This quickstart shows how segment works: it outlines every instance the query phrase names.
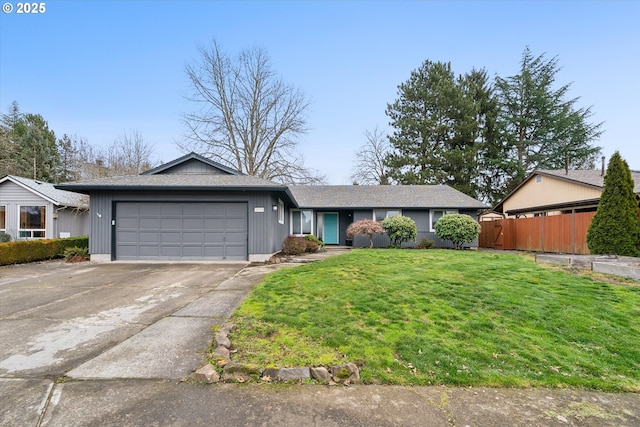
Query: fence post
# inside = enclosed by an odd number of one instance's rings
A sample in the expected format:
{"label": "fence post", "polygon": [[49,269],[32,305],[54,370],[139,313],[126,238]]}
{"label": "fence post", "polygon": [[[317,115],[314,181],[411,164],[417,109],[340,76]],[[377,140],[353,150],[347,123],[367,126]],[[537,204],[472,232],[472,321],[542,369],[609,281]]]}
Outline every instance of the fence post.
{"label": "fence post", "polygon": [[575,208],[572,209],[571,218],[571,236],[572,250],[572,254],[575,254]]}
{"label": "fence post", "polygon": [[541,246],[542,252],[545,252],[545,219],[546,215],[542,213],[541,218],[542,218],[541,223]]}

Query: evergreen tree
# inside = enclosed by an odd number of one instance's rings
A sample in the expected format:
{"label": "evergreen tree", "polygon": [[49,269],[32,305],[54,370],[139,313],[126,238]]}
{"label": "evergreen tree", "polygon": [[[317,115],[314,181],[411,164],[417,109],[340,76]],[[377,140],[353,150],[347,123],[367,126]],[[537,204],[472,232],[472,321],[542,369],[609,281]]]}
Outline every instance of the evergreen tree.
{"label": "evergreen tree", "polygon": [[604,181],[604,185],[597,211],[589,226],[587,234],[587,244],[592,254],[611,254],[627,256],[640,256],[640,221],[638,217],[638,200],[634,190],[634,183],[627,163],[616,151],[609,161]]}
{"label": "evergreen tree", "polygon": [[592,115],[591,108],[577,108],[576,104],[579,98],[566,99],[571,84],[554,87],[557,74],[560,70],[557,57],[547,60],[544,54],[534,57],[528,46],[523,53],[519,74],[505,78],[496,77],[496,87],[500,110],[498,117],[498,123],[502,136],[500,143],[487,155],[493,155],[488,161],[498,168],[504,179],[504,188],[498,189],[503,195],[510,191],[535,169],[563,169],[567,163],[570,168],[581,169],[592,167],[601,147],[591,145],[601,134],[601,123],[596,124],[588,122]]}
{"label": "evergreen tree", "polygon": [[58,182],[60,171],[60,156],[54,132],[48,128],[48,124],[40,114],[22,114],[16,101],[11,104],[9,113],[3,114],[0,123],[0,176],[7,174],[16,175],[54,183]]}
{"label": "evergreen tree", "polygon": [[12,175],[16,175],[17,169],[15,158],[17,154],[17,148],[13,136],[12,131],[14,127],[22,118],[17,102],[15,100],[11,105],[9,113],[5,114],[2,114],[0,121],[0,177],[8,174]]}
{"label": "evergreen tree", "polygon": [[[471,108],[467,109],[465,117],[468,129],[465,140],[474,141],[474,149],[468,154],[474,154],[476,158],[466,158],[464,164],[459,169],[464,172],[469,183],[473,190],[465,193],[486,201],[491,200],[496,197],[494,183],[495,167],[488,161],[492,158],[489,154],[499,143],[496,121],[498,112],[497,103],[493,87],[490,83],[485,70],[473,70],[461,81],[464,96],[471,101]],[[469,166],[475,166],[474,170]]]}
{"label": "evergreen tree", "polygon": [[62,182],[74,181],[80,178],[80,172],[79,155],[77,147],[77,142],[66,134],[64,134],[62,138],[58,140],[58,149],[60,158],[59,175],[59,181]]}
{"label": "evergreen tree", "polygon": [[386,113],[390,118],[394,133],[389,139],[392,149],[386,160],[390,178],[401,184],[447,184],[471,196],[477,196],[477,162],[479,149],[491,134],[487,131],[492,121],[488,116],[496,105],[491,102],[492,95],[486,72],[474,70],[470,73],[456,78],[449,63],[433,62],[427,60],[416,70],[412,72],[409,80],[398,87],[398,99],[387,107]]}
{"label": "evergreen tree", "polygon": [[40,114],[25,114],[23,118],[16,123],[10,133],[10,138],[15,145],[16,151],[14,155],[14,159],[16,163],[16,174],[22,176],[53,183],[57,183],[59,178],[60,155],[58,149],[55,133],[49,129],[48,124]]}

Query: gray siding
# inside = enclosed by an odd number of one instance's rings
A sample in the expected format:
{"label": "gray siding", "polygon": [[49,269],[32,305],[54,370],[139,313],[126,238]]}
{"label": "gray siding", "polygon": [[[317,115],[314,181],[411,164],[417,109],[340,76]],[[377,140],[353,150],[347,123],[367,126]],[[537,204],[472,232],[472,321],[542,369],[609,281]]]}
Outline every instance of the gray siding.
{"label": "gray siding", "polygon": [[[386,247],[390,246],[390,240],[386,234],[376,234],[373,238],[374,247]],[[373,219],[373,210],[359,210],[354,211],[353,222],[364,219]],[[353,243],[353,247],[369,247],[369,236],[354,236]]]}
{"label": "gray siding", "polygon": [[14,200],[12,201],[21,200],[38,200],[41,198],[35,194],[31,191],[27,190],[11,181],[6,181],[0,185],[0,200],[3,201]]}
{"label": "gray siding", "polygon": [[18,239],[19,219],[19,206],[46,206],[45,231],[45,238],[55,238],[59,236],[56,233],[54,219],[55,205],[48,201],[10,181],[6,181],[0,185],[0,206],[5,206],[6,218],[6,233],[11,235],[13,241]]}
{"label": "gray siding", "polygon": [[[158,192],[127,192],[123,191],[111,192],[104,191],[92,193],[91,198],[91,229],[90,250],[91,254],[112,254],[112,228],[111,221],[115,220],[112,209],[114,203],[130,201],[149,202],[245,202],[248,206],[248,254],[268,254],[278,251],[281,247],[281,243],[286,235],[282,232],[288,228],[287,218],[284,225],[278,224],[277,212],[272,209],[273,204],[277,204],[277,197],[268,192],[257,192],[253,191],[241,192],[178,192],[174,191]],[[283,239],[274,239],[276,233],[280,233]]]}
{"label": "gray siding", "polygon": [[90,229],[90,216],[88,211],[69,208],[65,208],[65,209],[58,211],[58,217],[56,221],[56,237],[61,237],[61,233],[69,233],[71,237],[80,236],[88,236]]}
{"label": "gray siding", "polygon": [[221,175],[228,175],[228,173],[195,159],[192,159],[174,166],[166,170],[162,171],[162,174],[198,174]]}
{"label": "gray siding", "polygon": [[90,229],[89,250],[91,254],[111,254],[111,229],[113,192],[109,191],[104,192],[97,192],[90,197]]}
{"label": "gray siding", "polygon": [[265,253],[273,253],[282,250],[282,242],[288,237],[290,229],[290,209],[294,207],[293,205],[289,205],[283,198],[276,195],[271,195],[271,204],[268,206],[278,206],[278,200],[282,200],[284,203],[284,223],[280,224],[278,220],[278,211],[272,211],[273,216],[269,221],[269,225],[270,229],[269,233],[270,241],[270,251]]}
{"label": "gray siding", "polygon": [[[416,222],[417,232],[416,242],[409,242],[403,243],[403,247],[412,247],[424,238],[432,239],[435,243],[435,247],[442,248],[453,248],[452,242],[439,239],[434,232],[430,232],[430,210],[403,210],[403,215],[411,218]],[[386,234],[374,235],[374,247],[388,247],[391,242]],[[373,219],[373,210],[361,210],[354,212],[354,221],[362,219]],[[369,238],[366,236],[356,236],[353,241],[353,247],[367,247],[369,244]],[[477,210],[459,210],[459,213],[469,215],[477,221],[478,217]],[[479,246],[476,238],[469,246],[474,247]]]}
{"label": "gray siding", "polygon": [[353,222],[353,211],[340,211],[339,214],[339,245],[343,246],[347,244],[346,235],[346,230],[349,225]]}

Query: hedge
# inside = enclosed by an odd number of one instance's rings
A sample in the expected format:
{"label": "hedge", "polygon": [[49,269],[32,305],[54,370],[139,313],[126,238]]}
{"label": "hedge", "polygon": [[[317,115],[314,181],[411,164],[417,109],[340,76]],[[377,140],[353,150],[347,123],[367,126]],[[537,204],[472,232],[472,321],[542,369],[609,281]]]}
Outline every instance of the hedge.
{"label": "hedge", "polygon": [[29,240],[0,243],[0,265],[5,265],[45,260],[64,257],[65,248],[76,247],[88,248],[88,236],[54,239]]}

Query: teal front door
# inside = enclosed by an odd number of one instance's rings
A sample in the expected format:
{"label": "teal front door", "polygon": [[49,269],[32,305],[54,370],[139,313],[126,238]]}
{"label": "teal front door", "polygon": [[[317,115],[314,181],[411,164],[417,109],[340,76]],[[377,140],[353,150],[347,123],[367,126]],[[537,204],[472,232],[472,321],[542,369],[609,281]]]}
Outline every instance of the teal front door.
{"label": "teal front door", "polygon": [[324,229],[322,238],[325,244],[339,244],[338,231],[338,213],[324,213]]}

